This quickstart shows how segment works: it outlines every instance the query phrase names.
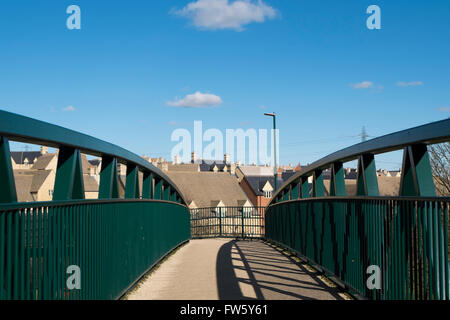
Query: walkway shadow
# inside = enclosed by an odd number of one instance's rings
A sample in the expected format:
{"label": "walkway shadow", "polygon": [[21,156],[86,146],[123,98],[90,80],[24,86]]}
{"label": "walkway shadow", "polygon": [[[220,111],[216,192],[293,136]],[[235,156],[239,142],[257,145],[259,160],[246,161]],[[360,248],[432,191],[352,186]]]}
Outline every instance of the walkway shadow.
{"label": "walkway shadow", "polygon": [[[311,300],[318,299],[342,299],[338,294],[338,289],[329,287],[320,280],[315,273],[309,271],[294,260],[271,247],[261,241],[248,241],[232,240],[222,245],[218,253],[216,264],[216,271],[219,300],[238,300],[291,299]],[[251,297],[242,293],[242,287],[250,288],[252,292]]]}

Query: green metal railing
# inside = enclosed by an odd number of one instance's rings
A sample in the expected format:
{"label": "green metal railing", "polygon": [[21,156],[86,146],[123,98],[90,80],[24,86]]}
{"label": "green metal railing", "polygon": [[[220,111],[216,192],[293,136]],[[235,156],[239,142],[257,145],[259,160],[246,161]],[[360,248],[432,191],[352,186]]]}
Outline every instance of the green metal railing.
{"label": "green metal railing", "polygon": [[[450,119],[448,119],[371,140],[334,153],[312,164],[289,179],[275,194],[266,211],[266,239],[285,247],[303,257],[359,295],[373,299],[449,299],[448,225],[450,197],[436,197],[427,146],[434,143],[450,141]],[[374,155],[400,149],[404,151],[399,197],[380,197]],[[357,159],[358,163],[356,186],[357,196],[346,197],[343,163]],[[330,169],[329,196],[325,198],[325,191],[323,171]],[[376,286],[370,285],[370,281],[380,284]]]}
{"label": "green metal railing", "polygon": [[[0,299],[117,299],[151,267],[177,246],[190,239],[189,211],[182,195],[174,183],[160,170],[138,156],[124,149],[89,136],[33,119],[6,112],[0,110]],[[18,203],[9,147],[9,140],[45,145],[59,149],[53,198],[52,202]],[[85,200],[81,153],[99,156],[102,160],[98,200]],[[126,165],[125,199],[119,199],[118,162]],[[68,286],[71,279],[71,265],[79,268],[80,289]]]}
{"label": "green metal railing", "polygon": [[[388,198],[381,199],[373,197],[367,198],[353,197],[349,198],[322,198],[291,201],[271,207],[266,216],[266,237],[280,244],[320,266],[323,271],[340,279],[351,289],[362,296],[375,299],[448,299],[449,295],[447,240],[447,233],[449,214],[449,199],[444,200],[415,198],[408,199]],[[370,290],[366,283],[370,275],[367,271],[371,265],[381,268],[380,290]]]}
{"label": "green metal railing", "polygon": [[192,238],[212,238],[216,237],[249,239],[256,238],[263,238],[265,233],[264,226],[264,219],[265,207],[219,207],[217,208],[210,207],[206,208],[190,209],[191,219],[191,234]]}

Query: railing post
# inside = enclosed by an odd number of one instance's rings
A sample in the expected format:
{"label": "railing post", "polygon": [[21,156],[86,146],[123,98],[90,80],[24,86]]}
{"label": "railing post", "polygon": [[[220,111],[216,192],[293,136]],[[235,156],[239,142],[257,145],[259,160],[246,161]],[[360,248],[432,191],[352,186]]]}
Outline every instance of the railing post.
{"label": "railing post", "polygon": [[315,170],[313,173],[313,197],[323,197],[324,195],[324,190],[323,175],[323,171],[321,170]]}
{"label": "railing post", "polygon": [[164,184],[164,195],[163,199],[169,201],[170,201],[170,197],[171,189],[170,185],[166,184]]}
{"label": "railing post", "polygon": [[104,156],[102,159],[102,166],[100,174],[99,199],[114,199],[119,198],[118,183],[117,158]]}
{"label": "railing post", "polygon": [[222,235],[222,211],[221,209],[223,208],[219,207],[219,237],[223,236]]}
{"label": "railing post", "polygon": [[145,171],[143,174],[143,181],[142,198],[145,199],[153,199],[154,195],[153,194],[153,175],[151,172]]}
{"label": "railing post", "polygon": [[404,148],[403,160],[399,196],[436,196],[435,188],[429,156],[426,144],[417,144],[410,146]]}
{"label": "railing post", "polygon": [[154,199],[161,200],[162,198],[162,194],[163,180],[159,177],[155,177],[155,184],[154,195]]}
{"label": "railing post", "polygon": [[379,196],[378,182],[377,178],[375,161],[374,154],[364,154],[359,156],[358,162],[357,183],[357,196]]}
{"label": "railing post", "polygon": [[299,198],[299,183],[297,182],[292,185],[291,186],[291,200],[295,200]]}
{"label": "railing post", "polygon": [[310,196],[309,184],[308,177],[306,176],[302,176],[300,179],[301,189],[301,193],[300,191],[301,197],[301,198],[306,199],[304,198],[309,198]]}
{"label": "railing post", "polygon": [[0,136],[0,191],[0,203],[6,203],[17,202],[17,196],[15,183],[12,165],[8,138]]}
{"label": "railing post", "polygon": [[140,190],[139,183],[139,168],[135,165],[133,165],[127,164],[127,173],[126,177],[125,194],[125,198],[128,199],[138,199]]}
{"label": "railing post", "polygon": [[60,200],[83,199],[85,198],[84,190],[83,171],[81,161],[81,154],[79,150],[67,147],[62,147],[59,149],[57,169],[56,173],[53,200]]}
{"label": "railing post", "polygon": [[244,229],[244,207],[242,207],[241,214],[242,218],[241,222],[242,220],[242,238],[243,240],[245,236]]}
{"label": "railing post", "polygon": [[341,162],[336,162],[331,165],[330,190],[330,196],[345,196],[346,194],[345,179],[344,174],[343,163]]}

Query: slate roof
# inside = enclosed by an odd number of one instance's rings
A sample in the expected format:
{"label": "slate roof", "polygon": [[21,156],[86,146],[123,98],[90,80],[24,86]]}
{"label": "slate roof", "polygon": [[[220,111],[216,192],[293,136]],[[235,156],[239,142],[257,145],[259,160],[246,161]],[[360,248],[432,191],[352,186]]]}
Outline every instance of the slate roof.
{"label": "slate roof", "polygon": [[12,151],[11,154],[11,156],[16,164],[24,164],[24,160],[27,158],[30,164],[34,163],[35,159],[39,158],[41,156],[41,152],[39,151]]}
{"label": "slate roof", "polygon": [[297,173],[292,170],[287,170],[283,172],[282,173],[282,179],[283,181],[287,181],[289,178],[295,174]]}
{"label": "slate roof", "polygon": [[351,171],[349,172],[346,171],[348,170],[344,170],[344,178],[347,179],[357,179],[357,173],[355,168],[353,168],[349,170]]}
{"label": "slate roof", "polygon": [[[257,196],[264,196],[264,192],[262,190],[268,181],[271,185],[273,189],[274,188],[275,182],[274,176],[246,176],[244,177],[254,192]],[[284,180],[278,178],[277,183],[277,187],[279,187],[283,184]]]}
{"label": "slate roof", "polygon": [[215,165],[217,167],[219,171],[223,171],[226,166],[228,170],[228,164],[226,163],[222,160],[202,160],[200,164],[199,165],[200,171],[203,172],[213,171]]}
{"label": "slate roof", "polygon": [[88,160],[88,161],[92,166],[96,167],[101,163],[101,159],[91,159],[93,160]]}

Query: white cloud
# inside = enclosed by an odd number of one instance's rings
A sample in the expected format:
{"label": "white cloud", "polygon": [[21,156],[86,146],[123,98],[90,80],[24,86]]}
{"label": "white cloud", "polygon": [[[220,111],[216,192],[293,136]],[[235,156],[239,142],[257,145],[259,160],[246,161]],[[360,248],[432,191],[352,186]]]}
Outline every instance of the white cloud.
{"label": "white cloud", "polygon": [[364,89],[373,88],[374,86],[373,82],[369,81],[364,81],[362,82],[349,85],[355,89]]}
{"label": "white cloud", "polygon": [[68,106],[68,107],[62,109],[63,112],[74,112],[75,110],[76,109],[72,106]]}
{"label": "white cloud", "polygon": [[215,106],[222,104],[222,99],[218,96],[213,94],[197,92],[196,93],[188,95],[182,99],[176,99],[175,101],[171,101],[167,102],[168,106],[180,107],[191,108],[199,108]]}
{"label": "white cloud", "polygon": [[436,109],[437,111],[442,112],[450,112],[450,107],[440,107]]}
{"label": "white cloud", "polygon": [[276,18],[277,12],[273,7],[267,5],[261,0],[210,0],[198,0],[188,3],[182,10],[173,10],[172,12],[179,16],[186,17],[192,20],[193,25],[201,29],[217,30],[218,29],[233,29],[239,31],[244,30],[243,26],[255,22],[261,23],[268,19]]}
{"label": "white cloud", "polygon": [[397,86],[402,87],[419,86],[423,85],[423,82],[421,81],[416,81],[406,82],[400,81],[402,82],[397,82]]}

